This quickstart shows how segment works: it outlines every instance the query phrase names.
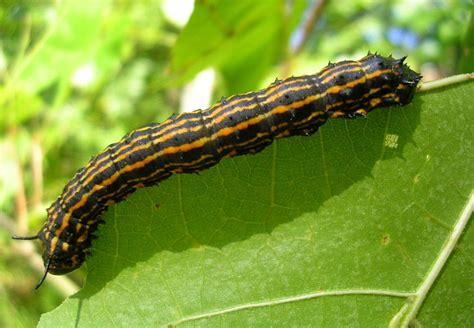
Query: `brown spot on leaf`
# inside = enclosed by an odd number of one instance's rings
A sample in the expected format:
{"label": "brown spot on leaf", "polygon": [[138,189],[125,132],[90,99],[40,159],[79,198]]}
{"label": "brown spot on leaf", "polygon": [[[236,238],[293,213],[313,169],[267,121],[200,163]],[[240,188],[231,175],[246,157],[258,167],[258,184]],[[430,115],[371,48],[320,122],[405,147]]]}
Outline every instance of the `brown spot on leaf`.
{"label": "brown spot on leaf", "polygon": [[389,234],[384,234],[381,242],[382,244],[382,245],[386,246],[387,245],[391,242],[391,239]]}

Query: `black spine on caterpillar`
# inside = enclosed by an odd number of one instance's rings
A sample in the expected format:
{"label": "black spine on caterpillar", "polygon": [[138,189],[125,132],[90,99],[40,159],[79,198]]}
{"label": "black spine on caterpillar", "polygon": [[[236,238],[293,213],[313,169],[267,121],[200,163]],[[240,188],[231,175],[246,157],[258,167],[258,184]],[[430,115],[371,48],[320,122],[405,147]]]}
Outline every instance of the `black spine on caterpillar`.
{"label": "black spine on caterpillar", "polygon": [[224,99],[207,110],[200,110],[171,117],[162,123],[149,125],[131,132],[120,141],[111,145],[90,160],[86,166],[78,171],[48,210],[48,219],[37,235],[29,237],[12,237],[16,239],[40,239],[44,246],[43,257],[45,265],[45,273],[36,288],[40,286],[48,273],[63,274],[77,269],[84,261],[103,213],[109,205],[120,201],[139,188],[156,184],[175,173],[195,173],[215,165],[223,158],[259,152],[272,143],[274,139],[292,136],[313,134],[328,118],[364,116],[374,108],[408,104],[412,99],[421,76],[404,64],[404,59],[395,59],[370,54],[359,61],[345,61],[329,65],[315,75],[289,78],[283,81],[277,80],[267,88],[260,91],[243,94]]}

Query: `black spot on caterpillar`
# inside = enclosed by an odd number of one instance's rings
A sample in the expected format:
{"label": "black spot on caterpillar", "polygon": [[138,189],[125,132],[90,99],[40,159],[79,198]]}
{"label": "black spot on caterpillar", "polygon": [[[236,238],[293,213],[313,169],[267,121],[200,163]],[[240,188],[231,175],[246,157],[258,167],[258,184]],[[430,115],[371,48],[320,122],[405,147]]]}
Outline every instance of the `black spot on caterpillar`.
{"label": "black spot on caterpillar", "polygon": [[412,99],[421,76],[403,63],[405,58],[397,59],[370,54],[360,60],[331,63],[317,74],[278,80],[265,89],[221,99],[218,103],[208,109],[175,115],[161,123],[154,123],[131,132],[118,142],[110,145],[103,151],[91,159],[85,167],[81,168],[67,184],[62,193],[47,211],[48,219],[36,236],[24,237],[13,236],[14,239],[40,239],[44,247],[43,257],[46,271],[36,287],[40,286],[48,274],[64,274],[79,268],[84,261],[104,212],[109,205],[119,202],[139,188],[153,185],[177,173],[197,173],[216,164],[223,158],[260,152],[275,139],[299,135],[311,135],[330,118],[352,118],[366,115],[375,108],[408,104]]}

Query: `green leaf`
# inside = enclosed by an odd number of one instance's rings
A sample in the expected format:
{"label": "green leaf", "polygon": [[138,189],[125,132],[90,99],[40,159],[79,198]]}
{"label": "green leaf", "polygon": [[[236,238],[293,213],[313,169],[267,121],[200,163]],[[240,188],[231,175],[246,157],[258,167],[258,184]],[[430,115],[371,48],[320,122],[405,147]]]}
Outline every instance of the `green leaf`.
{"label": "green leaf", "polygon": [[[56,11],[51,10],[51,14],[57,14],[49,28],[34,46],[34,50],[29,53],[28,59],[23,61],[22,72],[19,78],[19,85],[31,92],[40,92],[61,80],[69,81],[79,67],[92,64],[96,80],[116,71],[120,63],[120,56],[116,55],[125,52],[124,40],[126,36],[126,29],[129,23],[126,17],[109,15],[107,20],[101,19],[105,11],[110,10],[111,1],[95,1],[87,0],[81,3],[71,2],[66,2],[57,6]],[[58,67],[59,64],[61,69],[51,69]]]}
{"label": "green leaf", "polygon": [[[377,327],[400,324],[414,304],[422,306],[416,320],[423,326],[474,326],[473,299],[465,294],[472,289],[472,257],[473,233],[469,224],[464,228],[465,232],[437,280],[428,277],[456,226],[469,220],[460,218],[473,190],[473,106],[474,82],[416,96],[412,104],[402,108],[380,109],[359,120],[330,120],[312,137],[295,137],[278,141],[258,155],[228,159],[199,175],[175,175],[157,187],[140,190],[123,203],[109,209],[87,263],[88,276],[86,286],[54,311],[43,316],[39,326],[165,326],[169,325],[192,326],[344,326]],[[434,281],[426,298],[419,298],[420,287]]]}
{"label": "green leaf", "polygon": [[285,50],[290,34],[298,23],[305,6],[305,2],[299,0],[293,3],[290,10],[287,2],[279,0],[270,0],[254,2],[250,1],[219,1],[198,2],[188,23],[180,35],[174,48],[171,63],[171,67],[175,74],[184,80],[192,77],[198,72],[209,67],[219,67],[227,73],[230,92],[245,91],[254,86],[261,81],[261,77]]}

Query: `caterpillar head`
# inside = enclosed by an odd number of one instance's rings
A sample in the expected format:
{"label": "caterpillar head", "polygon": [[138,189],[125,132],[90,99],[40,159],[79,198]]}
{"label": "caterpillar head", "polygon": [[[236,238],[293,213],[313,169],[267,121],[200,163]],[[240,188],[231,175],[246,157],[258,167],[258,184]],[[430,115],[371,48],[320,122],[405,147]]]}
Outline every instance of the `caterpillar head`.
{"label": "caterpillar head", "polygon": [[[43,248],[43,252],[42,256],[45,268],[44,274],[38,283],[35,288],[38,289],[44,281],[48,273],[55,275],[60,275],[68,273],[75,270],[80,267],[85,260],[86,250],[90,245],[90,238],[86,238],[82,243],[77,240],[83,236],[83,234],[78,234],[71,230],[82,226],[62,210],[59,204],[59,199],[48,209],[48,220],[43,226],[37,235],[33,236],[13,236],[12,239],[23,240],[31,240],[38,239],[42,242]],[[84,232],[84,229],[79,229],[79,232]],[[66,225],[62,223],[66,221]]]}

